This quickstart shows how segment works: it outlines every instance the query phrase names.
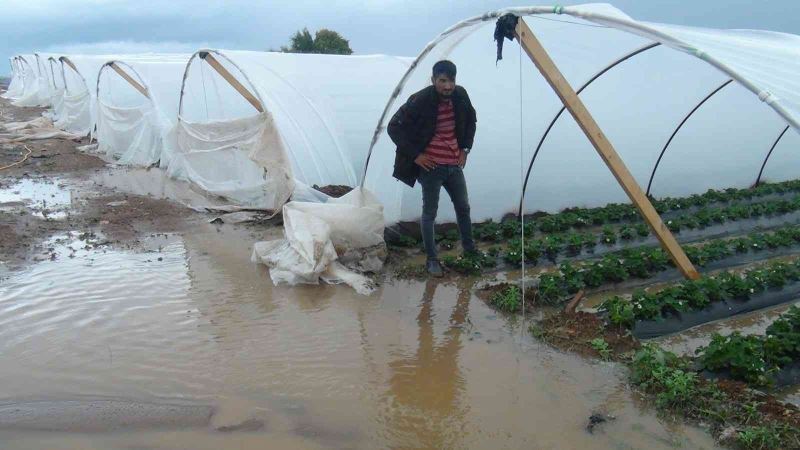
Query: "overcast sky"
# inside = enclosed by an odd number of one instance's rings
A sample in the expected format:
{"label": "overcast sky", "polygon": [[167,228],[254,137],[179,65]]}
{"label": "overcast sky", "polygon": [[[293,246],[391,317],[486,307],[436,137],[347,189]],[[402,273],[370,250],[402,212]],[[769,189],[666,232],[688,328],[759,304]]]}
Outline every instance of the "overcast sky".
{"label": "overcast sky", "polygon": [[[201,47],[258,50],[266,50],[284,45],[294,31],[307,27],[312,31],[322,27],[336,30],[349,39],[353,50],[358,54],[381,53],[413,57],[432,38],[454,22],[501,7],[552,4],[546,1],[486,0],[294,0],[288,1],[250,0],[0,0],[0,29],[3,37],[0,43],[0,74],[9,74],[8,58],[16,54],[38,51],[68,53],[189,52]],[[612,3],[634,18],[651,21],[720,28],[756,28],[800,34],[800,0],[617,0]],[[583,2],[563,2],[570,5]]]}

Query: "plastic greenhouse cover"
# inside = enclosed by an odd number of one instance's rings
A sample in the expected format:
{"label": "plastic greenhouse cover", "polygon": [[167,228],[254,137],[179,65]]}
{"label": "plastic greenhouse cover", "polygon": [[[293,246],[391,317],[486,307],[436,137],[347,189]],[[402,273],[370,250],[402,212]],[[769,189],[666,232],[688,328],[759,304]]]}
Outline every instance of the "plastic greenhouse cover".
{"label": "plastic greenhouse cover", "polygon": [[26,55],[20,55],[21,66],[23,69],[23,89],[20,95],[12,101],[15,106],[46,106],[48,99],[44,99],[40,98],[40,78],[37,67],[36,57],[31,53]]}
{"label": "plastic greenhouse cover", "polygon": [[100,150],[121,164],[149,166],[163,160],[162,166],[168,165],[169,156],[174,145],[170,141],[177,114],[181,83],[190,54],[155,54],[151,55],[127,55],[118,57],[113,63],[147,90],[147,97],[137,90],[108,65],[102,66],[97,85],[97,131],[96,135]]}
{"label": "plastic greenhouse cover", "polygon": [[12,77],[7,90],[3,95],[3,98],[14,99],[21,95],[24,90],[24,86],[23,75],[20,67],[19,66],[19,60],[15,57],[11,59]]}
{"label": "plastic greenhouse cover", "polygon": [[[411,59],[379,55],[361,56],[318,55],[219,50],[208,50],[212,56],[259,100],[266,112],[260,114],[209,65],[196,54],[188,65],[178,128],[178,161],[169,165],[170,172],[187,177],[212,193],[223,195],[247,206],[277,209],[295,186],[281,187],[283,194],[269,193],[265,202],[256,197],[269,190],[263,185],[275,182],[270,178],[281,177],[307,185],[358,185],[372,130],[382,111],[382,100],[389,96],[400,77],[408,68]],[[247,139],[252,145],[254,136],[264,131],[251,129],[266,123],[276,132],[278,148],[273,149],[239,146],[232,151],[236,139]],[[203,139],[208,131],[221,143],[215,155]],[[223,124],[231,124],[242,137],[225,136]],[[233,170],[241,175],[239,188],[229,182]],[[269,164],[276,173],[265,177],[262,168]],[[274,158],[286,159],[287,163],[275,163]]]}
{"label": "plastic greenhouse cover", "polygon": [[[497,62],[492,40],[496,19],[509,11],[524,18],[572,86],[576,89],[615,61],[655,42],[664,44],[637,54],[599,77],[580,96],[637,181],[646,187],[662,148],[683,118],[705,97],[729,79],[736,80],[700,107],[672,141],[654,176],[652,194],[658,197],[699,193],[711,188],[744,187],[753,184],[770,146],[788,123],[797,129],[800,102],[800,38],[788,34],[749,30],[713,30],[635,21],[609,4],[593,4],[568,7],[531,7],[495,11],[455,24],[427,46],[404,78],[379,125],[363,184],[383,202],[387,224],[418,219],[421,212],[421,193],[391,178],[395,147],[383,129],[391,116],[408,96],[429,84],[431,66],[440,59],[452,59],[458,66],[457,82],[466,88],[477,111],[478,128],[465,173],[469,185],[473,220],[500,219],[506,214],[519,212],[523,181],[537,144],[562,104],[517,43],[506,41],[503,61]],[[611,202],[628,202],[626,195],[569,114],[563,114],[551,130],[538,155],[525,188],[524,210],[553,212],[567,207],[598,206]],[[792,150],[800,144],[797,133],[788,133],[776,148],[762,179],[774,181],[796,178],[797,156]],[[440,202],[438,222],[454,222],[455,214],[449,200]]]}

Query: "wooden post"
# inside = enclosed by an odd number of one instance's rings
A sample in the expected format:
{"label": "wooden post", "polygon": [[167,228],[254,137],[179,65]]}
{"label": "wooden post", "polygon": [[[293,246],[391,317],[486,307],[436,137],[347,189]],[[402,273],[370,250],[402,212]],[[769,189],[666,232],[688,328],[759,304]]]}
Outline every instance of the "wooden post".
{"label": "wooden post", "polygon": [[254,95],[246,88],[223,66],[208,52],[200,52],[199,57],[208,63],[213,68],[238,92],[260,113],[264,113],[264,109],[257,97]]}
{"label": "wooden post", "polygon": [[49,59],[48,60],[48,64],[50,68],[51,74],[51,79],[54,89],[57,89],[57,86],[55,82],[55,78],[53,69],[52,64],[54,60],[51,58]]}
{"label": "wooden post", "polygon": [[60,60],[64,63],[65,63],[70,67],[77,73],[80,74],[80,73],[77,68],[72,62],[72,61],[65,57],[61,57]]}
{"label": "wooden post", "polygon": [[524,50],[556,93],[581,128],[631,200],[655,234],[661,244],[683,275],[689,279],[699,279],[699,274],[661,218],[627,168],[588,110],[523,19],[519,18],[515,31],[515,36]]}
{"label": "wooden post", "polygon": [[115,62],[111,62],[107,64],[124,79],[143,95],[148,98],[150,98],[149,91],[148,93],[147,89],[134,79],[126,72],[121,69]]}

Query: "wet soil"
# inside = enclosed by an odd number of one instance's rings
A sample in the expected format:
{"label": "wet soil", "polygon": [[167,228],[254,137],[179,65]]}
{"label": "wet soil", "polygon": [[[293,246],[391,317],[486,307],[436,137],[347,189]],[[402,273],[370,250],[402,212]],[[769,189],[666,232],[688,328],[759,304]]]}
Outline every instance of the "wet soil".
{"label": "wet soil", "polygon": [[[534,334],[549,344],[560,349],[575,352],[584,356],[593,357],[608,360],[627,360],[640,346],[640,342],[625,329],[614,327],[607,327],[597,315],[584,312],[569,313],[559,312],[547,316],[544,320],[532,325],[531,329]],[[603,354],[597,347],[592,345],[592,340],[602,339],[611,353]]]}
{"label": "wet soil", "polygon": [[349,186],[343,185],[327,185],[321,187],[317,185],[313,185],[313,188],[323,193],[332,197],[337,198],[342,196],[350,192],[353,188]]}
{"label": "wet soil", "polygon": [[800,428],[800,408],[792,404],[788,404],[780,401],[771,395],[766,395],[760,392],[752,390],[744,383],[730,380],[716,380],[717,386],[728,395],[730,399],[736,403],[743,405],[751,405],[758,402],[758,411],[768,418],[777,422],[783,423],[791,427]]}
{"label": "wet soil", "polygon": [[[0,152],[0,167],[20,160],[26,149],[30,149],[31,154],[23,163],[0,171],[0,259],[7,268],[16,268],[41,256],[41,248],[35,248],[37,244],[56,234],[77,230],[102,234],[110,244],[123,245],[135,244],[139,235],[156,232],[178,232],[202,218],[184,206],[166,200],[123,193],[95,186],[85,181],[97,172],[106,170],[106,163],[98,157],[81,152],[77,147],[89,141],[76,142],[62,139],[48,139],[11,146]],[[30,120],[42,114],[44,108],[22,108],[10,107],[5,99],[0,99],[0,104],[6,121],[19,121]]]}

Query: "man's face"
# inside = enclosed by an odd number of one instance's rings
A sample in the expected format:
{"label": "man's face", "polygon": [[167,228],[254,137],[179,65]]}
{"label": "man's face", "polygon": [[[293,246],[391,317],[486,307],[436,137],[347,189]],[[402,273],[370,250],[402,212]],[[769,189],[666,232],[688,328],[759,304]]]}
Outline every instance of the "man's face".
{"label": "man's face", "polygon": [[437,93],[443,97],[450,97],[452,94],[455,87],[455,79],[451,78],[444,74],[440,74],[432,79]]}

